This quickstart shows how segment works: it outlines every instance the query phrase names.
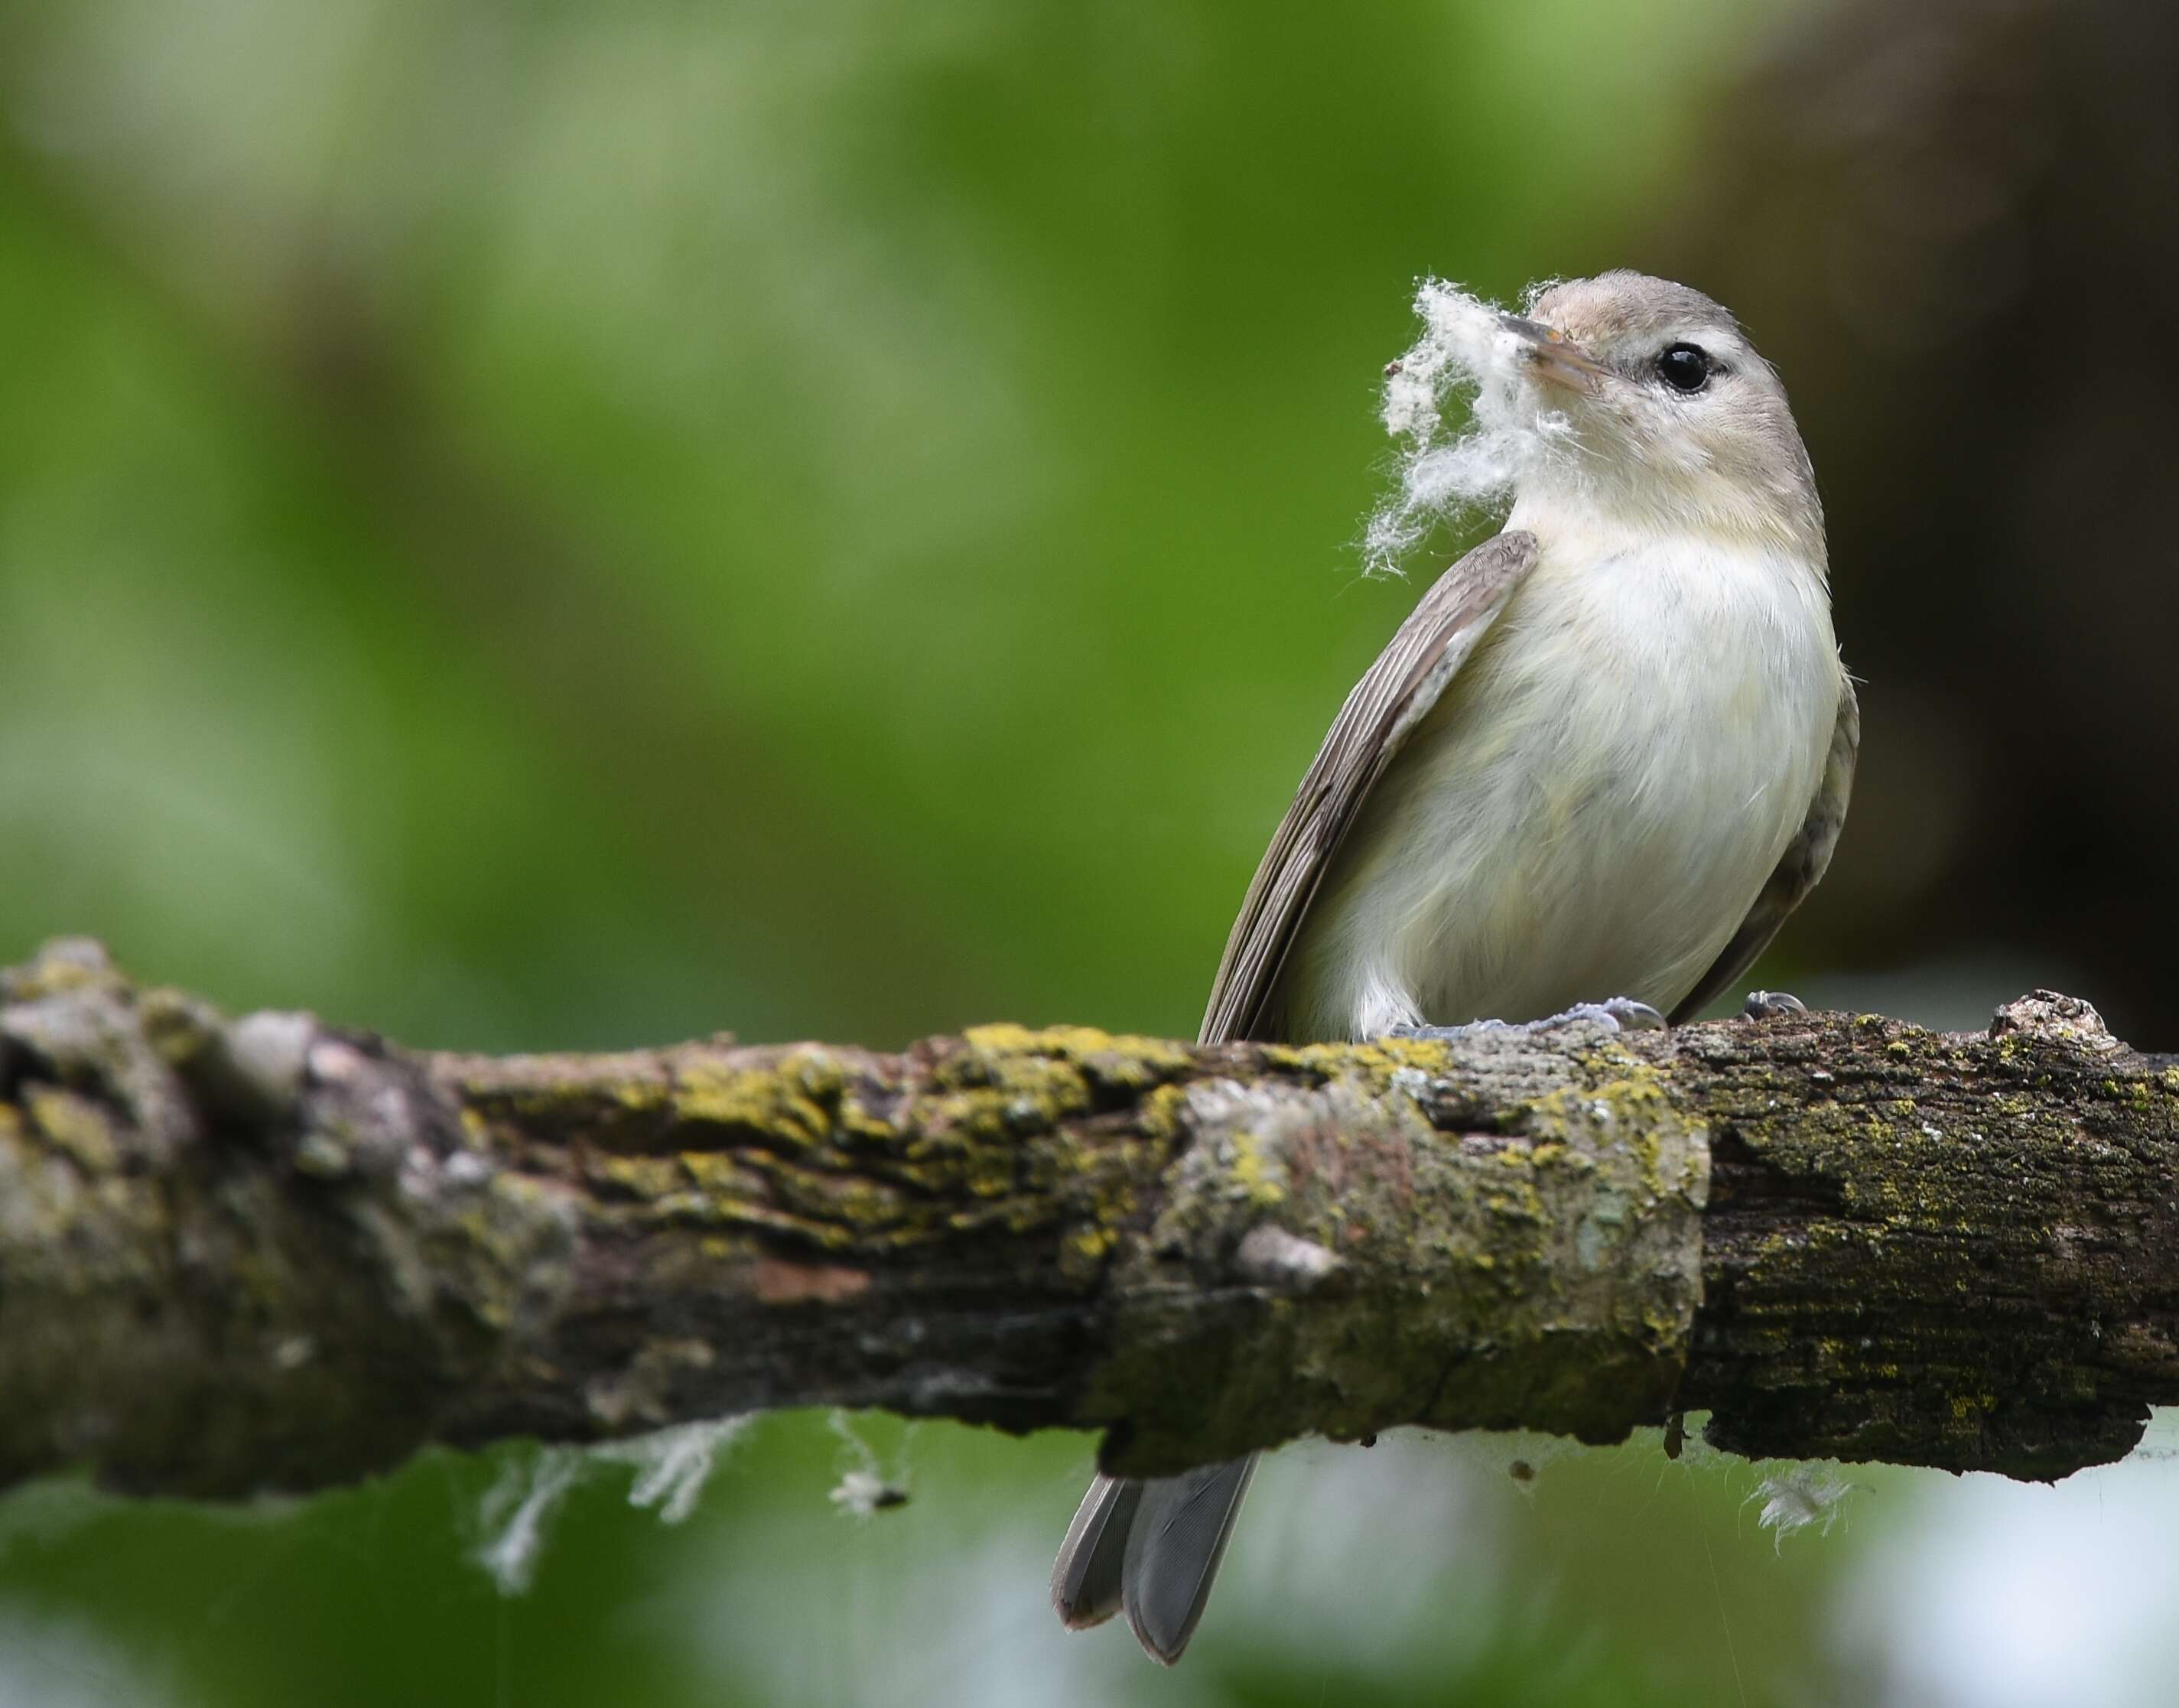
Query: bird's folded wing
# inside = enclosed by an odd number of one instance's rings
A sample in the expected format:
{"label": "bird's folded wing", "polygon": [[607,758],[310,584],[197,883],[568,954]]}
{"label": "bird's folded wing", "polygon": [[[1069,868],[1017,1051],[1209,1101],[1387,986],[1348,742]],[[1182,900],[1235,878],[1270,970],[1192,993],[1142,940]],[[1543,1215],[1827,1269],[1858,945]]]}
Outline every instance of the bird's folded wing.
{"label": "bird's folded wing", "polygon": [[1735,986],[1760,955],[1789,914],[1819,882],[1829,865],[1846,816],[1856,765],[1860,733],[1858,701],[1852,683],[1841,670],[1840,701],[1826,763],[1804,821],[1737,931],[1692,992],[1675,1008],[1669,1019],[1676,1025],[1695,1018],[1721,994]]}
{"label": "bird's folded wing", "polygon": [[1256,1036],[1295,936],[1333,856],[1365,800],[1417,722],[1428,713],[1538,558],[1535,536],[1518,530],[1501,533],[1471,551],[1441,576],[1349,695],[1265,854],[1228,939],[1199,1034],[1203,1042],[1221,1042]]}

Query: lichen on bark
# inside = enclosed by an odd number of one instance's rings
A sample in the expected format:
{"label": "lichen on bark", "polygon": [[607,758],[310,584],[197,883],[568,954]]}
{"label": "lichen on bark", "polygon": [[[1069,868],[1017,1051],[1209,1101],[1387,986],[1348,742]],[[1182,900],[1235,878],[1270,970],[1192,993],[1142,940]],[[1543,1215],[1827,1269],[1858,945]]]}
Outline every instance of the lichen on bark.
{"label": "lichen on bark", "polygon": [[486,1057],[416,1052],[293,1013],[227,1017],[188,994],[136,986],[90,943],[63,942],[0,978],[0,1484],[81,1465],[118,1488],[217,1497],[338,1483],[392,1465],[426,1442],[471,1446],[512,1434],[587,1442],[769,1406],[865,1403],[1023,1429],[1099,1427],[1115,1469],[1163,1471],[1313,1432],[1353,1437],[1402,1424],[1538,1427],[1603,1441],[1683,1408],[1710,1410],[1712,1439],[1753,1454],[1839,1454],[2049,1475],[2125,1451],[2149,1403],[2179,1397],[2178,1072],[2115,1042],[2085,1005],[2040,994],[2005,1010],[1990,1036],[1937,1035],[1872,1016],[1817,1015],[1612,1037],[1590,1029],[1433,1043],[1200,1046],[1075,1028],[984,1027],[892,1055],[818,1043],[754,1048],[715,1041],[613,1055]]}

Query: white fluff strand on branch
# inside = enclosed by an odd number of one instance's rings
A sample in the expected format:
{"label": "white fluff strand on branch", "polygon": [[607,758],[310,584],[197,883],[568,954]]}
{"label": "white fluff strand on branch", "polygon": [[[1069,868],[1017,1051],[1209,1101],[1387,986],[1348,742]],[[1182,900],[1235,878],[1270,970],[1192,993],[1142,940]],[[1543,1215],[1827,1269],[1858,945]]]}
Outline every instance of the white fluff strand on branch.
{"label": "white fluff strand on branch", "polygon": [[1776,1475],[1764,1477],[1743,1502],[1743,1506],[1760,1500],[1758,1524],[1774,1531],[1774,1550],[1781,1548],[1784,1537],[1801,1530],[1819,1525],[1821,1533],[1827,1535],[1842,1513],[1845,1497],[1863,1488],[1815,1464],[1789,1465]]}
{"label": "white fluff strand on branch", "polygon": [[628,1497],[630,1506],[655,1511],[661,1523],[676,1526],[690,1517],[720,1457],[754,1420],[751,1414],[675,1425],[641,1436],[589,1447],[552,1446],[509,1460],[483,1501],[479,1515],[484,1539],[473,1556],[504,1595],[521,1595],[531,1584],[553,1519],[566,1498],[596,1469],[612,1463],[633,1467],[635,1473]]}
{"label": "white fluff strand on branch", "polygon": [[[1521,376],[1524,340],[1507,327],[1499,308],[1442,281],[1429,278],[1419,288],[1414,306],[1425,327],[1422,338],[1387,369],[1380,415],[1388,431],[1401,441],[1398,487],[1369,519],[1363,541],[1365,574],[1401,575],[1402,561],[1439,520],[1457,521],[1509,502],[1517,478],[1569,437],[1572,426],[1563,414],[1539,409]],[[1457,431],[1447,429],[1446,406],[1465,399],[1465,424]]]}

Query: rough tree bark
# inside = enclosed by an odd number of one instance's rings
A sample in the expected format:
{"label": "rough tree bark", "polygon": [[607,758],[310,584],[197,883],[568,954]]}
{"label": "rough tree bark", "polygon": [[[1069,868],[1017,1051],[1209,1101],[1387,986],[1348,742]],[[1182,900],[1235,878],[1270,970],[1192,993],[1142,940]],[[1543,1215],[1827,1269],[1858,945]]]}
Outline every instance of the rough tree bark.
{"label": "rough tree bark", "polygon": [[835,1402],[1029,1427],[1101,1427],[1109,1466],[1155,1472],[1315,1431],[1345,1439],[1400,1425],[1523,1426],[1608,1441],[1682,1409],[1708,1409],[1712,1441],[1748,1455],[1879,1459],[2048,1478],[2128,1451],[2151,1403],[2179,1398],[2179,1068],[2118,1045],[2088,1005],[2042,992],[2002,1009],[1989,1035],[1938,1035],[1867,1014],[1695,1025],[1664,1035],[1487,1035],[1461,1044],[1200,1047],[1075,1029],[985,1028],[891,1055],[816,1044],[493,1059],[408,1051],[291,1013],[228,1019],[184,993],[135,987],[91,943],[68,942],[0,978],[0,1485],[83,1464],[114,1488],[208,1497],[321,1486],[390,1467],[425,1442],[601,1439],[757,1408]]}

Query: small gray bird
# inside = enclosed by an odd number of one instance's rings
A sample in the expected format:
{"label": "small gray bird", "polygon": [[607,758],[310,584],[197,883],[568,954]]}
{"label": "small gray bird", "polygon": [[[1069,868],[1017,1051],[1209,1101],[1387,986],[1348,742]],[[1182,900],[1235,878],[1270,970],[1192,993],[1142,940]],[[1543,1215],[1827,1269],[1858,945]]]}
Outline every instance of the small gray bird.
{"label": "small gray bird", "polygon": [[[1724,308],[1685,285],[1621,271],[1558,285],[1489,330],[1513,338],[1516,406],[1552,421],[1551,452],[1520,469],[1506,527],[1439,579],[1347,699],[1260,865],[1230,936],[1200,1032],[1203,1041],[1353,1040],[1388,1034],[1448,1035],[1474,1024],[1657,1025],[1692,1017],[1737,982],[1828,866],[1847,805],[1858,740],[1858,708],[1831,631],[1824,526],[1813,471],[1779,379]],[[1146,1652],[1166,1665],[1178,1661],[1199,1621],[1254,1469],[1254,1457],[1156,1480],[1096,1478],[1068,1532],[1051,1579],[1055,1607],[1070,1628],[1097,1624],[1122,1609]],[[1757,991],[1750,1013],[1799,1008],[1793,999]]]}

